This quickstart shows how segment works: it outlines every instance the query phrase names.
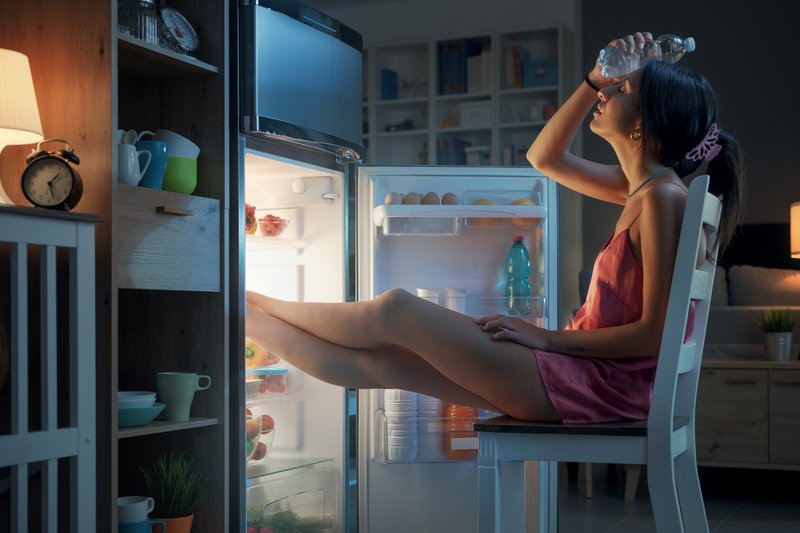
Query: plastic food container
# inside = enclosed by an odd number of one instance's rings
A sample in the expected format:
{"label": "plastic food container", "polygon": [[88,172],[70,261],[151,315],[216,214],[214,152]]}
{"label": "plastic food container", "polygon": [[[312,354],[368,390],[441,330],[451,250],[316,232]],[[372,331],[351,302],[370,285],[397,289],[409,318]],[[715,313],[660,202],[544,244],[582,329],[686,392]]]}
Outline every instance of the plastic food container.
{"label": "plastic food container", "polygon": [[248,369],[246,372],[246,380],[259,380],[257,395],[263,395],[283,394],[286,392],[288,379],[288,370],[286,367],[275,365],[276,366]]}

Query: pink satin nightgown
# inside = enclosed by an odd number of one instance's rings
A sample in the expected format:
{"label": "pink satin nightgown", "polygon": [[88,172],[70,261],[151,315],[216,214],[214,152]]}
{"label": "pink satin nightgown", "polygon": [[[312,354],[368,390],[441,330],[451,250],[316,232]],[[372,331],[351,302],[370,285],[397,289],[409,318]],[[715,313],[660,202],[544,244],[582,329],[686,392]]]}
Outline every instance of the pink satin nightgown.
{"label": "pink satin nightgown", "polygon": [[[547,394],[557,413],[565,423],[592,423],[627,419],[642,420],[648,417],[657,362],[657,354],[620,358],[601,358],[579,357],[559,353],[534,350],[540,373]],[[641,319],[643,303],[643,273],[631,250],[628,239],[628,228],[608,240],[596,258],[586,300],[567,329],[594,329],[627,324]],[[692,328],[694,305],[691,305],[688,327]],[[687,330],[686,337],[692,332]]]}

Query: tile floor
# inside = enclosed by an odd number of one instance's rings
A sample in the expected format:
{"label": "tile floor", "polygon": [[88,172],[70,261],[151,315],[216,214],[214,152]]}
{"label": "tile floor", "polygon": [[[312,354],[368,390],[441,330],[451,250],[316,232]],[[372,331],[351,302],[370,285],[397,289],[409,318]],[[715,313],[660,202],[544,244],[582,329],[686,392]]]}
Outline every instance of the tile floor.
{"label": "tile floor", "polygon": [[[799,533],[800,527],[800,472],[767,471],[700,467],[700,475],[710,530],[715,533]],[[635,500],[629,503],[623,500],[623,483],[618,480],[617,469],[604,465],[593,465],[594,496],[591,500],[584,497],[583,480],[560,483],[559,531],[569,533],[655,533],[648,493],[646,491],[646,479],[642,476]]]}

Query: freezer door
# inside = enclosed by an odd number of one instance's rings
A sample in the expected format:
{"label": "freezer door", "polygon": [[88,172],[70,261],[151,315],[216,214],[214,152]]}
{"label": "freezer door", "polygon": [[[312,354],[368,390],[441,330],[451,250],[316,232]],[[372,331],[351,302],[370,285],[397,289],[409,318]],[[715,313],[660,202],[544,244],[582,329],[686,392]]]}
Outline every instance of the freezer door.
{"label": "freezer door", "polygon": [[[396,286],[472,316],[509,312],[505,291],[504,261],[514,235],[524,235],[532,261],[530,319],[543,327],[557,328],[557,206],[558,200],[556,184],[532,168],[491,167],[393,166],[360,166],[356,183],[358,215],[358,300],[369,300]],[[387,408],[387,391],[361,391],[359,399],[359,531],[476,532],[477,470],[476,436],[450,434],[441,416],[421,406],[432,402],[418,402],[414,432],[410,426],[400,439],[388,431],[390,420]],[[506,480],[520,479],[521,472],[509,466],[504,476]],[[521,510],[509,512],[509,516],[522,516]],[[507,502],[512,507],[523,503]]]}

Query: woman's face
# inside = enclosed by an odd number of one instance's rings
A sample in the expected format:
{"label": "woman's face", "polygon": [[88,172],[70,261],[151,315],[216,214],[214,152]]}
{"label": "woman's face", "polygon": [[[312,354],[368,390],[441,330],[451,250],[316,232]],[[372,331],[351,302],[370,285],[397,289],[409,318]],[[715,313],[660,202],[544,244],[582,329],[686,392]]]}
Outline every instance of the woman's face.
{"label": "woman's face", "polygon": [[625,78],[603,89],[598,93],[599,101],[589,128],[594,132],[609,141],[615,138],[631,139],[631,133],[641,125],[641,111],[639,91],[639,85],[641,77],[641,71],[635,71]]}

